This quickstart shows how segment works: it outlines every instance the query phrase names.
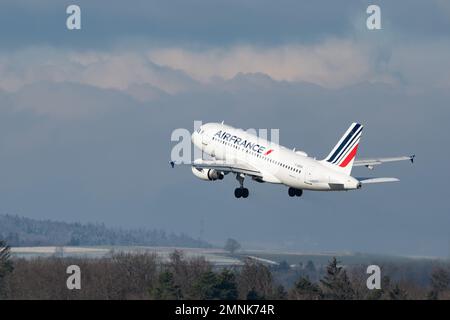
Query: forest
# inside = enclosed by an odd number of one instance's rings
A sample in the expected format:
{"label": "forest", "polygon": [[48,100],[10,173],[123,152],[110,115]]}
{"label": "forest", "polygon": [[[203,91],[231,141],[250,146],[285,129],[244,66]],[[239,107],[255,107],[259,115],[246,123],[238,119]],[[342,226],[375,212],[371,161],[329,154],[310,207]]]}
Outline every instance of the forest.
{"label": "forest", "polygon": [[[0,244],[0,299],[96,299],[108,300],[129,299],[241,299],[254,300],[277,299],[314,300],[361,300],[450,299],[450,266],[448,262],[436,261],[430,262],[427,266],[401,263],[381,266],[383,276],[380,289],[369,290],[366,285],[367,274],[364,267],[356,265],[350,266],[343,265],[334,257],[325,266],[316,266],[310,261],[304,264],[294,266],[284,263],[274,266],[269,266],[248,258],[243,260],[243,264],[230,267],[216,267],[201,257],[186,258],[181,251],[174,251],[168,260],[163,260],[156,254],[147,252],[125,253],[116,253],[96,259],[83,258],[53,257],[25,259],[21,258],[11,258],[8,246],[4,242]],[[72,265],[78,266],[81,271],[81,288],[73,290],[67,288],[67,268]]]}
{"label": "forest", "polygon": [[152,230],[143,228],[139,229],[131,229],[109,228],[102,224],[89,224],[58,222],[47,220],[38,220],[22,217],[15,215],[0,215],[0,239],[7,241],[10,246],[18,247],[23,246],[130,246],[168,246],[205,248],[211,246],[207,242],[193,238],[185,234],[168,233],[162,230]]}

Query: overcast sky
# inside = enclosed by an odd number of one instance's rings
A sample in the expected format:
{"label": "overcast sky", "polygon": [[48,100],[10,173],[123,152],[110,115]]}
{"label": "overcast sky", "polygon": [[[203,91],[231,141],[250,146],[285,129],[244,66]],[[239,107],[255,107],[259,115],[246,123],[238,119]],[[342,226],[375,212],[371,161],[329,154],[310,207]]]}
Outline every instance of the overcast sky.
{"label": "overcast sky", "polygon": [[[0,212],[65,221],[102,222],[112,226],[159,228],[199,236],[203,225],[204,239],[220,245],[228,237],[235,237],[246,247],[309,251],[350,251],[435,256],[450,256],[450,213],[447,160],[450,156],[450,1],[376,1],[381,8],[382,30],[370,31],[366,27],[368,1],[205,1],[35,1],[2,1],[0,18]],[[247,182],[251,195],[247,200],[236,200],[232,193],[237,184],[230,175],[222,182],[203,182],[194,177],[188,167],[171,170],[167,163],[174,143],[169,140],[175,128],[193,129],[193,120],[220,121],[242,128],[279,128],[281,143],[320,158],[327,154],[351,122],[358,121],[365,125],[358,157],[417,154],[417,162],[382,165],[372,172],[364,168],[354,168],[354,176],[396,176],[401,183],[368,186],[359,191],[339,193],[305,192],[302,198],[289,198],[285,187]],[[82,30],[66,30],[66,6],[77,3],[81,8]]]}

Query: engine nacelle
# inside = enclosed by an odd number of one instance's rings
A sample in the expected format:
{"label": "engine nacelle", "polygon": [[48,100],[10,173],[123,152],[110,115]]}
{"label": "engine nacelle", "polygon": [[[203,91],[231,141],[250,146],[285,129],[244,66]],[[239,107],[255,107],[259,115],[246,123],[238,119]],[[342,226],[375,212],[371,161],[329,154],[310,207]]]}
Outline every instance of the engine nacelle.
{"label": "engine nacelle", "polygon": [[209,181],[221,180],[224,178],[224,174],[221,172],[214,169],[209,169],[197,168],[193,166],[192,167],[192,171],[195,176],[202,180]]}

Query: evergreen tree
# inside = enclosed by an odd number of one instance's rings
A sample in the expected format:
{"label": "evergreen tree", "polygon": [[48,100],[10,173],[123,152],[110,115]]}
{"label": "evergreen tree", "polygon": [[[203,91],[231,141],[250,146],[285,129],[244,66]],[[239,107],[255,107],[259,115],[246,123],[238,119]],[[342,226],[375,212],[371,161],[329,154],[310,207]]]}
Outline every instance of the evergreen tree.
{"label": "evergreen tree", "polygon": [[182,294],[180,289],[174,282],[174,278],[172,273],[168,271],[164,271],[160,273],[157,286],[151,291],[151,295],[154,299],[161,300],[173,300],[182,298]]}
{"label": "evergreen tree", "polygon": [[389,296],[391,300],[405,300],[408,298],[407,293],[407,292],[400,288],[398,284],[397,283],[391,291],[390,289]]}
{"label": "evergreen tree", "polygon": [[218,278],[218,282],[216,286],[218,293],[218,299],[225,300],[234,300],[238,298],[238,293],[236,279],[235,274],[229,270],[225,269],[219,274]]}
{"label": "evergreen tree", "polygon": [[304,267],[304,271],[306,276],[313,281],[318,281],[319,279],[318,273],[315,265],[313,261],[312,260],[308,260],[308,261]]}
{"label": "evergreen tree", "polygon": [[369,300],[382,300],[389,299],[389,294],[391,285],[391,281],[389,276],[383,276],[381,280],[381,289],[368,290],[371,291],[367,294],[366,299]]}
{"label": "evergreen tree", "polygon": [[320,280],[323,290],[325,299],[342,300],[349,300],[354,298],[354,291],[351,284],[346,272],[343,267],[338,265],[338,260],[334,257],[327,267],[326,274],[322,280]]}
{"label": "evergreen tree", "polygon": [[207,271],[200,275],[200,277],[193,283],[192,288],[192,298],[196,299],[205,300],[209,300],[217,298],[218,294],[216,290],[217,290],[217,286],[218,282],[217,275],[212,271]]}
{"label": "evergreen tree", "polygon": [[322,293],[319,286],[318,285],[311,282],[308,277],[301,277],[295,284],[295,285],[292,291],[292,294],[295,299],[308,300],[317,300],[322,298]]}
{"label": "evergreen tree", "polygon": [[275,290],[274,297],[272,297],[276,300],[286,300],[288,297],[288,295],[283,285],[278,285]]}
{"label": "evergreen tree", "polygon": [[450,280],[450,276],[449,272],[441,268],[437,268],[432,272],[431,279],[431,290],[428,295],[429,300],[430,299],[435,300],[439,299],[439,297],[441,293],[449,288]]}
{"label": "evergreen tree", "polygon": [[193,299],[210,300],[216,299],[225,300],[230,300],[237,299],[238,295],[237,286],[235,276],[231,271],[227,270],[223,270],[220,274],[210,271],[204,272],[195,282],[192,286],[191,295]]}
{"label": "evergreen tree", "polygon": [[259,294],[257,290],[253,288],[249,291],[248,291],[246,298],[248,300],[263,300],[265,299],[264,295]]}
{"label": "evergreen tree", "polygon": [[305,268],[306,271],[310,273],[314,273],[316,272],[316,268],[313,262],[314,261],[309,260],[306,265]]}

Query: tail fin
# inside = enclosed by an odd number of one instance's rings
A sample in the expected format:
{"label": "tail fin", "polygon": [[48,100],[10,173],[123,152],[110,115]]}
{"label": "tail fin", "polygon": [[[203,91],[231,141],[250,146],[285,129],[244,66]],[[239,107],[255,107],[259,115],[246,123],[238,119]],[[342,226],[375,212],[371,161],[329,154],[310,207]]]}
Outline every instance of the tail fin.
{"label": "tail fin", "polygon": [[363,126],[358,123],[352,123],[352,124],[329,154],[323,161],[334,168],[349,175],[350,175],[353,164],[357,151],[362,132]]}

